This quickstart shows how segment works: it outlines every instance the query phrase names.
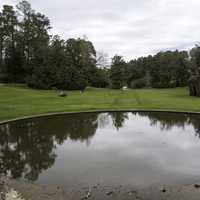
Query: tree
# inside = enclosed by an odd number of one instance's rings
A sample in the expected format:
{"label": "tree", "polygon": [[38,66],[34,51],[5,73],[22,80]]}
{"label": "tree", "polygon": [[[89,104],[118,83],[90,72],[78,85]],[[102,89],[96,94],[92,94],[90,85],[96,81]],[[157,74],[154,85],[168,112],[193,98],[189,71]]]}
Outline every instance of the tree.
{"label": "tree", "polygon": [[3,62],[3,45],[5,34],[4,25],[3,16],[3,15],[0,11],[0,70],[2,68]]}
{"label": "tree", "polygon": [[179,52],[177,51],[175,52],[177,56],[176,57],[176,67],[177,65],[176,72],[176,87],[180,87],[185,86],[188,84],[189,74],[189,56],[187,51],[183,51]]}
{"label": "tree", "polygon": [[18,24],[17,15],[13,7],[8,5],[4,5],[1,17],[3,33],[1,35],[1,64],[2,62],[2,58],[4,58],[4,73],[6,74],[6,78],[5,79],[10,82],[21,82],[23,69],[22,68],[22,62],[23,62],[19,47],[18,38],[19,34],[18,29]]}
{"label": "tree", "polygon": [[122,56],[115,55],[112,59],[111,69],[110,71],[111,87],[114,89],[118,89],[122,88],[125,83],[125,71],[126,63],[123,58]]}
{"label": "tree", "polygon": [[0,13],[0,81],[3,80],[3,45],[5,34],[3,19],[3,15],[1,11]]}
{"label": "tree", "polygon": [[91,85],[92,86],[96,84],[100,86],[104,84],[102,80],[102,74],[96,66],[96,52],[94,48],[92,43],[83,39],[70,39],[66,41],[62,40],[56,35],[50,42],[49,48],[44,48],[44,52],[39,53],[33,60],[34,66],[31,77],[28,81],[29,86],[37,88],[48,89],[55,87],[59,89],[78,90],[84,90],[87,85]]}
{"label": "tree", "polygon": [[149,82],[150,82],[149,72],[151,67],[152,61],[152,57],[150,56],[148,57],[143,57],[133,60],[132,60],[128,63],[127,64],[127,70],[126,74],[127,78],[127,83],[130,88],[141,88],[147,86],[151,85],[150,84]]}
{"label": "tree", "polygon": [[109,86],[109,70],[105,68],[96,68],[91,78],[92,79],[92,83],[91,86],[99,88],[104,88]]}
{"label": "tree", "polygon": [[[31,87],[43,89],[50,89],[53,87],[63,88],[66,86],[64,82],[64,81],[67,77],[66,74],[63,69],[64,68],[66,63],[65,52],[65,44],[64,40],[61,40],[59,36],[54,36],[51,41],[49,46],[44,48],[42,53],[41,51],[41,55],[37,54],[37,59],[36,60],[37,64],[35,63],[36,68],[35,66],[33,69],[32,75],[27,80],[29,86]],[[39,55],[40,57],[39,59],[38,57]]]}
{"label": "tree", "polygon": [[30,45],[31,37],[31,28],[32,24],[31,21],[31,16],[34,12],[34,10],[32,10],[30,3],[24,0],[23,0],[16,6],[19,14],[22,20],[20,22],[19,28],[20,26],[21,40],[22,50],[24,57],[25,61],[25,65],[27,65],[29,63],[30,57],[30,53],[31,43]]}
{"label": "tree", "polygon": [[159,88],[169,88],[181,86],[185,86],[187,84],[188,72],[187,58],[188,56],[186,52],[180,52],[176,51],[172,52],[173,51],[168,51],[166,52],[160,52],[153,57],[153,64],[151,70],[150,68],[151,81],[152,87]]}
{"label": "tree", "polygon": [[71,39],[67,40],[66,45],[66,49],[65,47],[67,61],[68,71],[71,77],[70,78],[69,89],[83,89],[88,85],[93,85],[93,81],[92,77],[96,72],[96,52],[94,47],[92,43],[89,41],[83,39],[77,38],[79,39]]}
{"label": "tree", "polygon": [[48,18],[44,15],[40,13],[35,12],[31,7],[31,6],[27,1],[23,0],[17,6],[18,11],[22,19],[19,24],[20,24],[21,42],[22,50],[25,61],[24,63],[27,74],[31,75],[33,68],[34,68],[41,65],[43,66],[46,58],[46,51],[48,47],[50,37],[48,32],[50,29],[50,22]]}
{"label": "tree", "polygon": [[190,61],[190,74],[189,83],[190,95],[193,96],[200,96],[200,47],[198,46],[197,46],[191,50],[190,53],[191,60]]}

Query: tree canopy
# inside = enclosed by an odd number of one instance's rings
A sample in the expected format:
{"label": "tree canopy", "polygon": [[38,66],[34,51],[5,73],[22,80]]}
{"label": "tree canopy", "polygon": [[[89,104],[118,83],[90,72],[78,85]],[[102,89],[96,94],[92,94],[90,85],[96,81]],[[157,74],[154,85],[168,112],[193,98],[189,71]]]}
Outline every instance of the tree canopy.
{"label": "tree canopy", "polygon": [[67,89],[74,90],[78,89],[82,90],[87,86],[104,87],[108,85],[108,81],[104,74],[104,69],[99,69],[96,64],[96,51],[93,45],[89,40],[80,38],[77,39],[71,38],[66,41],[61,39],[59,36],[52,36],[48,33],[51,28],[49,19],[44,15],[35,11],[27,1],[23,0],[16,7],[16,9],[8,5],[4,5],[0,14],[0,75],[1,73],[0,80],[6,82],[27,83],[30,87],[44,89],[50,89],[55,86],[59,89]]}
{"label": "tree canopy", "polygon": [[[107,54],[96,50],[92,42],[85,38],[70,38],[65,40],[56,35],[54,36],[50,35],[51,24],[49,19],[44,15],[34,10],[28,1],[23,0],[15,7],[8,5],[3,5],[0,15],[0,82],[22,83],[26,83],[29,87],[43,89],[49,89],[53,88],[71,90],[84,90],[86,86],[101,87],[110,87],[114,89],[119,89],[125,86],[132,88],[141,88],[145,87],[162,88],[167,88],[187,86],[189,77],[197,76],[199,72],[198,68],[200,65],[200,51],[198,46],[194,48],[190,51],[190,55],[187,51],[171,51],[159,52],[155,55],[151,55],[127,61],[122,56],[116,55],[113,57],[110,64]],[[200,80],[196,77],[196,80],[195,84]]]}

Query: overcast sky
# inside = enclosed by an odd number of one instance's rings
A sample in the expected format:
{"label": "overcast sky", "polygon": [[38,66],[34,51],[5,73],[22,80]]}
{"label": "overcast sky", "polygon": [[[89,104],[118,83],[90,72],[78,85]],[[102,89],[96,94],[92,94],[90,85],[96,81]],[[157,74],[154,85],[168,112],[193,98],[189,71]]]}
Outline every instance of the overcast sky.
{"label": "overcast sky", "polygon": [[[53,34],[59,34],[65,39],[72,37],[79,37],[85,35],[93,42],[97,50],[102,50],[112,56],[115,54],[123,55],[127,59],[129,59],[156,53],[161,50],[174,49],[187,49],[191,47],[200,40],[200,0],[32,0],[28,1],[32,4],[33,9],[43,13],[49,17],[53,28],[52,30]],[[0,0],[0,7],[4,4],[16,4],[20,1],[14,0]]]}

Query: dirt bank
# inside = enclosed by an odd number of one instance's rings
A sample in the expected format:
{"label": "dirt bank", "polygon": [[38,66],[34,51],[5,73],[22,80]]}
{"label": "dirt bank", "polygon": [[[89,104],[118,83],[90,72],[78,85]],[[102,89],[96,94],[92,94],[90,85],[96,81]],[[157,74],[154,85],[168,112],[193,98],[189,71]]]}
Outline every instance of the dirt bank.
{"label": "dirt bank", "polygon": [[72,188],[67,190],[62,188],[58,186],[44,186],[11,180],[3,182],[1,182],[0,186],[1,196],[1,200],[4,200],[2,194],[12,189],[18,192],[22,198],[22,199],[27,200],[85,200],[112,200],[171,200],[199,200],[200,194],[200,183],[194,183],[194,184],[171,187],[154,187],[143,189],[139,189],[129,188],[121,186],[116,187],[108,186],[103,186],[98,184],[90,187],[83,187],[82,189]]}

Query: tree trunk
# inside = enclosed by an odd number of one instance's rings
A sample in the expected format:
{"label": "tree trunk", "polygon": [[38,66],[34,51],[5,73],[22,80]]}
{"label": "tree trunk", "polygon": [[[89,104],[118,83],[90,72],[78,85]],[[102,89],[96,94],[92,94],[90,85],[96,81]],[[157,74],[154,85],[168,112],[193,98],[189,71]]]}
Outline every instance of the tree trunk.
{"label": "tree trunk", "polygon": [[3,62],[3,37],[0,36],[0,70],[2,68]]}

